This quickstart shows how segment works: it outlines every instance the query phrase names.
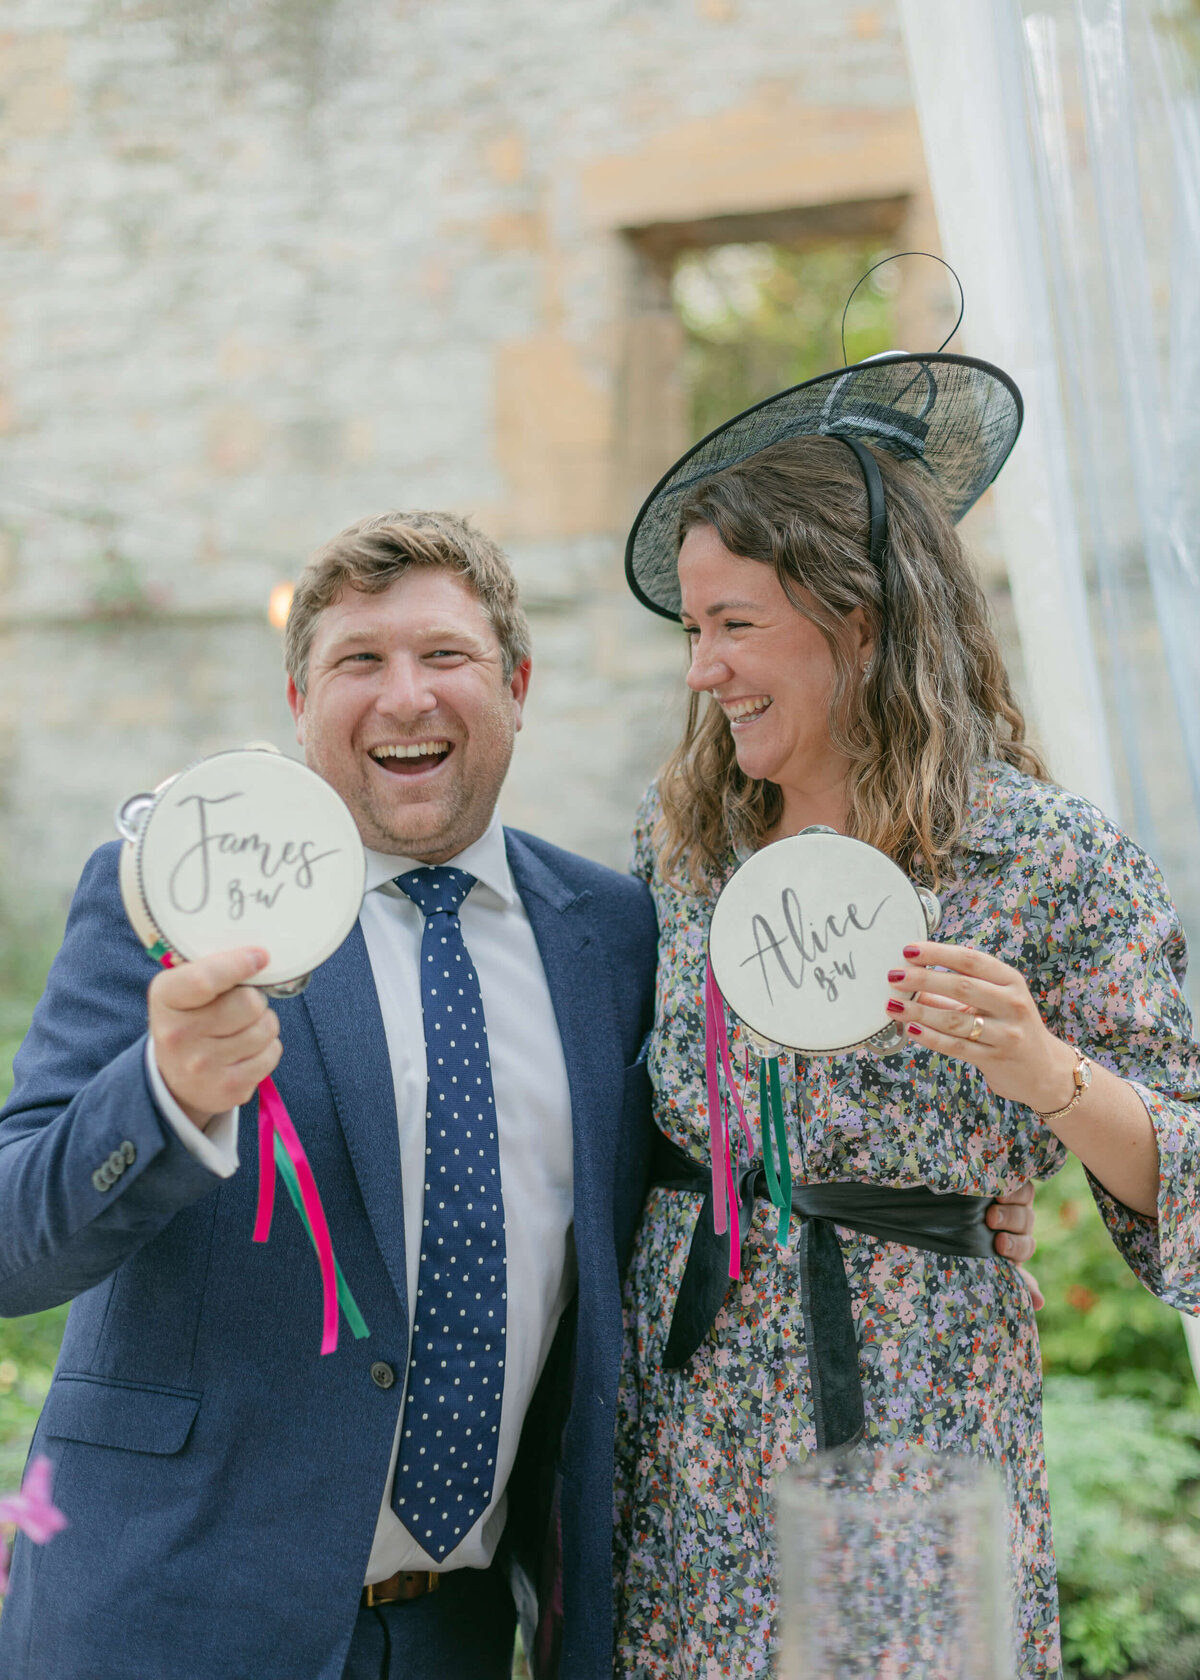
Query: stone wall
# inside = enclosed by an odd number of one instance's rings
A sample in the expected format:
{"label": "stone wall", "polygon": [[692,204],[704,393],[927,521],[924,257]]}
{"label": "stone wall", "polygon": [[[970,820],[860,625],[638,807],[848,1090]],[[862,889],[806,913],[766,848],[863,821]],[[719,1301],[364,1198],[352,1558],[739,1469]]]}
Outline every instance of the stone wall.
{"label": "stone wall", "polygon": [[[112,806],[204,750],[260,736],[291,742],[266,598],[315,545],[354,518],[395,505],[468,510],[512,552],[533,614],[537,683],[505,807],[508,819],[611,862],[624,859],[630,816],[679,715],[680,638],[633,606],[621,581],[621,542],[632,510],[683,442],[676,323],[667,303],[661,250],[743,236],[755,217],[873,217],[908,244],[934,240],[899,31],[891,7],[810,0],[4,0],[0,5],[0,519],[0,844],[42,887],[61,894],[93,844],[110,835]],[[919,280],[903,300],[912,343],[928,342],[943,305],[939,282]]]}

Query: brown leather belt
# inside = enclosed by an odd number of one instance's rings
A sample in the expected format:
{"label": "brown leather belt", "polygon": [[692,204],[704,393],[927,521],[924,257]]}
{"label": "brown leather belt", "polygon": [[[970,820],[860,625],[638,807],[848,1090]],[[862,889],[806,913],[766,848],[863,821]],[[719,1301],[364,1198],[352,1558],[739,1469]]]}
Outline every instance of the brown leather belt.
{"label": "brown leather belt", "polygon": [[433,1572],[398,1571],[390,1577],[364,1587],[360,1603],[365,1608],[414,1599],[438,1589],[440,1576]]}

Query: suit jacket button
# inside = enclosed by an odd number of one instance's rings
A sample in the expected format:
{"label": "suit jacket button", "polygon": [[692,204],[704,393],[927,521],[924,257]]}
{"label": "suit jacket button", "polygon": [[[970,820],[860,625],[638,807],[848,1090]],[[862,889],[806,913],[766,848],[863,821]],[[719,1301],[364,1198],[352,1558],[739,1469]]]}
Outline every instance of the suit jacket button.
{"label": "suit jacket button", "polygon": [[394,1385],[396,1378],[395,1371],[391,1364],[380,1361],[372,1364],[370,1370],[370,1374],[373,1381],[379,1388],[385,1390],[389,1389]]}
{"label": "suit jacket button", "polygon": [[120,1146],[120,1154],[126,1166],[130,1166],[134,1164],[137,1158],[136,1149],[133,1143],[129,1140],[124,1140]]}
{"label": "suit jacket button", "polygon": [[103,1193],[111,1187],[111,1180],[103,1168],[98,1168],[91,1176],[91,1181],[97,1191]]}

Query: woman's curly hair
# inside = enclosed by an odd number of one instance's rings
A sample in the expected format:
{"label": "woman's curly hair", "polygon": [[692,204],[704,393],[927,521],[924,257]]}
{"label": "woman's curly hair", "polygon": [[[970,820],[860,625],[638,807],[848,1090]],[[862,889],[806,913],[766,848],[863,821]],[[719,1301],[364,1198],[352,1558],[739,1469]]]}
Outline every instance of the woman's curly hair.
{"label": "woman's curly hair", "polygon": [[[949,856],[968,813],[973,769],[987,759],[1000,759],[1039,779],[1049,779],[1041,759],[1029,742],[989,618],[987,605],[935,483],[922,465],[874,450],[885,487],[888,521],[885,581],[867,558],[868,506],[862,473],[852,453],[834,438],[806,436],[774,445],[696,485],[680,506],[679,541],[695,525],[710,524],[730,553],[771,565],[791,603],[820,629],[832,653],[836,674],[829,719],[832,740],[850,762],[847,832],[887,853],[903,868],[936,886],[950,873]],[[710,698],[692,694],[684,735],[658,777],[662,811],[655,838],[664,872],[702,890],[726,871],[732,846],[758,847],[781,817],[783,799],[775,783],[749,778],[738,766],[728,721]],[[862,608],[874,638],[875,650],[865,677],[848,655],[842,626],[855,608]]]}

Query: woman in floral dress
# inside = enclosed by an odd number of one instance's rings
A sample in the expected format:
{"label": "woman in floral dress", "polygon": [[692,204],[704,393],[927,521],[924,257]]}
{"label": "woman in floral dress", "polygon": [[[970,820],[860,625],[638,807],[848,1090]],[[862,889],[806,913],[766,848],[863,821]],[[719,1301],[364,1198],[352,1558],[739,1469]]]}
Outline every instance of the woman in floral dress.
{"label": "woman in floral dress", "polygon": [[[1131,1268],[1164,1301],[1200,1307],[1200,1218],[1193,1189],[1200,1166],[1200,1063],[1182,990],[1186,950],[1158,868],[1094,807],[1051,784],[1028,743],[986,616],[936,471],[873,447],[877,489],[841,439],[796,434],[706,476],[692,468],[669,516],[679,573],[642,568],[631,539],[631,576],[645,603],[681,617],[691,645],[692,712],[683,740],[645,801],[637,823],[635,865],[656,898],[661,936],[657,1016],[648,1051],[659,1130],[701,1164],[709,1151],[705,1075],[705,939],[715,896],[738,862],[761,844],[819,823],[876,844],[942,899],[938,940],[893,953],[890,1009],[906,1035],[899,1053],[780,1057],[794,1181],[846,1180],[993,1196],[1060,1170],[1070,1148],[1084,1160],[1100,1212]],[[702,1196],[670,1187],[651,1189],[626,1285],[626,1360],[618,1409],[616,1674],[624,1680],[767,1674],[776,1608],[770,1480],[817,1446],[793,1236],[778,1249],[771,1206],[758,1202],[742,1251],[742,1269],[707,1335],[681,1369],[665,1369],[662,1355]],[[1060,1673],[1055,1576],[1042,1445],[1038,1340],[1029,1295],[1016,1268],[1003,1260],[953,1257],[839,1229],[854,1312],[868,1439],[980,1455],[1001,1467],[1010,1509],[1015,1670],[1021,1678]],[[886,487],[886,555],[870,519]],[[741,1070],[749,1044],[731,1021],[732,1067]]]}

